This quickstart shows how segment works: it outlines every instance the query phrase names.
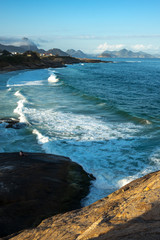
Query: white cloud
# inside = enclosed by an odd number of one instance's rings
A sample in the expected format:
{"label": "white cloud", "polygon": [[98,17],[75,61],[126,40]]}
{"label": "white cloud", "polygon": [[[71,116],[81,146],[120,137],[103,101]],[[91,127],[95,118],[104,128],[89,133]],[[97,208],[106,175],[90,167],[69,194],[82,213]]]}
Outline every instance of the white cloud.
{"label": "white cloud", "polygon": [[6,45],[11,45],[16,46],[18,47],[24,45],[22,46],[35,45],[34,42],[29,39],[25,37],[21,38],[16,38],[12,37],[8,38],[10,37],[6,38],[8,37],[0,37],[0,43]]}
{"label": "white cloud", "polygon": [[136,51],[141,51],[152,50],[154,48],[153,45],[149,44],[148,45],[140,44],[135,44],[137,45],[132,45],[131,48]]}
{"label": "white cloud", "polygon": [[112,51],[116,50],[120,50],[120,49],[124,48],[125,45],[123,44],[109,44],[106,42],[102,44],[101,44],[97,47],[96,52],[101,52],[107,50]]}

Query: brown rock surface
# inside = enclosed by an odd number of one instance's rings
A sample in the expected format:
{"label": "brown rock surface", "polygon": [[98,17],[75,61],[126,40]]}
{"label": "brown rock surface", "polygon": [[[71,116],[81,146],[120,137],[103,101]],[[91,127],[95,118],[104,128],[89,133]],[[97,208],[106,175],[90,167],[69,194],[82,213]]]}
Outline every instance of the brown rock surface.
{"label": "brown rock surface", "polygon": [[154,172],[134,181],[118,190],[107,197],[87,207],[67,213],[54,216],[43,221],[37,228],[26,230],[11,239],[18,240],[36,240],[40,239],[47,240],[84,240],[88,239],[109,240],[142,240],[159,240],[160,238],[160,171],[158,172]]}
{"label": "brown rock surface", "polygon": [[81,207],[80,200],[88,193],[89,189],[90,179],[87,173],[77,164],[73,162],[68,158],[54,155],[38,153],[26,153],[22,156],[18,153],[1,153],[0,156],[0,237],[3,237],[26,228],[37,226],[42,220],[58,213],[61,213]]}

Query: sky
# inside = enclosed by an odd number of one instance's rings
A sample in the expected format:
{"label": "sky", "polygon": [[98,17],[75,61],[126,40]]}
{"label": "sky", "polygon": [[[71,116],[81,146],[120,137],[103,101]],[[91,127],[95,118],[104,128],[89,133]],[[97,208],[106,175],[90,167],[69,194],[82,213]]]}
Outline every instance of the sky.
{"label": "sky", "polygon": [[126,48],[133,51],[142,51],[150,53],[160,53],[160,0],[0,0],[0,43],[7,44],[19,44],[21,38],[26,37],[30,39],[37,44],[39,48],[43,48],[47,50],[51,48],[59,48],[65,51],[72,48],[76,50],[80,49],[87,53],[100,53],[106,50],[119,50],[123,48]]}

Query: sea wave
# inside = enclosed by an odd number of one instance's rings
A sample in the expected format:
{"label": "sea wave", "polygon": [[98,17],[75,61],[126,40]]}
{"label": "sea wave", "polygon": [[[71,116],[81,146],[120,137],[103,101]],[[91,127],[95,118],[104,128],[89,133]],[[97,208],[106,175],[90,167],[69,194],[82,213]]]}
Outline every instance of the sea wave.
{"label": "sea wave", "polygon": [[37,135],[37,139],[39,144],[44,144],[48,142],[49,142],[49,137],[43,135],[36,129],[35,129],[31,132],[36,135]]}
{"label": "sea wave", "polygon": [[[94,199],[96,202],[100,195],[103,197],[108,193],[108,194],[115,190],[118,186],[122,185],[122,176],[133,176],[135,171],[140,171],[141,167],[145,168],[145,163],[137,164],[136,161],[141,162],[141,160],[144,157],[142,152],[137,152],[136,149],[137,143],[142,139],[137,137],[137,133],[142,130],[142,126],[138,126],[132,123],[113,124],[104,122],[101,120],[94,117],[80,114],[66,113],[53,110],[46,110],[28,109],[27,114],[31,122],[33,127],[35,122],[39,123],[35,127],[32,133],[36,135],[38,143],[46,153],[62,155],[68,156],[74,161],[82,165],[86,171],[93,174],[96,178],[93,184],[91,194],[85,201],[84,204],[90,204]],[[98,198],[96,194],[93,193],[97,191],[99,192]]]}
{"label": "sea wave", "polygon": [[[13,88],[10,92],[6,91],[10,113],[12,114],[17,102],[17,106],[14,112],[19,115],[21,122],[27,121],[31,124],[27,128],[14,131],[2,127],[0,130],[5,135],[5,131],[7,131],[8,144],[1,142],[0,151],[8,151],[23,148],[35,151],[43,151],[49,153],[68,156],[74,161],[82,165],[86,171],[93,174],[96,178],[91,187],[91,191],[89,195],[84,201],[85,205],[97,200],[102,197],[106,196],[115,190],[134,179],[147,173],[155,169],[159,166],[159,150],[154,149],[158,146],[159,119],[154,120],[153,113],[142,111],[149,102],[142,103],[143,94],[139,91],[138,96],[135,96],[140,85],[148,84],[143,81],[137,82],[141,79],[141,75],[135,76],[132,80],[132,75],[134,71],[131,64],[129,64],[132,71],[121,71],[121,66],[115,65],[96,65],[93,66],[89,64],[82,67],[81,64],[62,69],[56,72],[52,69],[37,70],[24,72],[14,78],[10,79],[10,84],[15,84],[40,81],[46,86]],[[153,102],[151,97],[150,92],[154,92],[159,87],[146,91],[147,97],[150,101],[151,107],[159,99],[157,94],[157,98]],[[138,74],[141,64],[135,64],[138,68]],[[130,92],[132,101],[128,101]],[[9,97],[15,92],[15,96],[8,98]],[[146,75],[143,75],[142,79],[146,79]],[[120,88],[122,91],[115,91]],[[23,134],[22,140],[19,138]],[[133,92],[129,91],[133,88]],[[50,77],[52,82],[49,82]],[[121,64],[126,67],[127,65]]]}
{"label": "sea wave", "polygon": [[24,111],[24,104],[27,103],[27,99],[19,92],[21,91],[16,91],[14,95],[20,99],[17,103],[17,107],[14,109],[14,113],[16,113],[20,116],[19,117],[20,122],[24,123],[28,123],[28,121],[25,116]]}
{"label": "sea wave", "polygon": [[48,80],[49,83],[57,83],[59,80],[56,75],[52,73],[49,77]]}
{"label": "sea wave", "polygon": [[150,154],[149,159],[150,165],[146,166],[139,171],[135,174],[131,176],[126,176],[128,177],[123,178],[117,182],[117,187],[119,188],[127,184],[132,181],[145,175],[155,171],[158,171],[160,167],[160,149],[159,147],[155,149],[154,149],[152,153]]}
{"label": "sea wave", "polygon": [[25,71],[20,73],[10,78],[7,82],[7,87],[13,87],[24,86],[37,85],[41,85],[45,84],[47,77],[48,79],[49,73],[47,69],[37,69],[39,70],[35,70]]}

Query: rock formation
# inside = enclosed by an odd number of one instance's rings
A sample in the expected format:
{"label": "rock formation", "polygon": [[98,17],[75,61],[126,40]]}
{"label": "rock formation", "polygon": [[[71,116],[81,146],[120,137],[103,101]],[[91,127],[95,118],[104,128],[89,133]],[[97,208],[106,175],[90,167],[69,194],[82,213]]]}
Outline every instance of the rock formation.
{"label": "rock formation", "polygon": [[19,129],[24,127],[27,125],[24,123],[20,123],[18,119],[12,118],[5,118],[7,119],[3,118],[5,119],[0,119],[0,124],[4,124],[2,125],[6,128],[12,128]]}
{"label": "rock formation", "polygon": [[159,240],[160,238],[160,171],[158,171],[147,175],[130,183],[103,199],[98,201],[91,205],[81,209],[72,211],[64,214],[60,214],[45,220],[36,228],[26,230],[14,237],[9,239],[16,240],[36,240],[40,239],[45,240],[85,240],[87,239],[98,240]]}
{"label": "rock formation", "polygon": [[107,63],[111,61],[103,61],[96,59],[80,59],[68,56],[57,56],[59,55],[53,56],[44,56],[40,57],[37,52],[28,51],[23,54],[13,55],[7,56],[1,55],[0,58],[0,72],[2,71],[4,72],[20,70],[27,69],[34,69],[53,68],[65,67],[67,63],[68,64],[85,63],[96,63],[103,62]]}
{"label": "rock formation", "polygon": [[38,153],[1,153],[0,156],[0,238],[24,229],[37,226],[42,220],[53,215],[76,209],[81,207],[80,201],[89,192],[90,179],[89,175],[77,164],[73,162],[68,158],[54,155]]}
{"label": "rock formation", "polygon": [[122,49],[118,51],[109,51],[107,50],[102,53],[101,54],[99,57],[105,57],[120,58],[152,58],[156,57],[152,55],[141,51],[137,52],[134,52],[130,50],[124,49]]}
{"label": "rock formation", "polygon": [[73,57],[78,58],[87,58],[87,55],[83,52],[81,50],[77,50],[77,51],[73,49],[69,49],[65,52],[68,54]]}

